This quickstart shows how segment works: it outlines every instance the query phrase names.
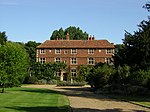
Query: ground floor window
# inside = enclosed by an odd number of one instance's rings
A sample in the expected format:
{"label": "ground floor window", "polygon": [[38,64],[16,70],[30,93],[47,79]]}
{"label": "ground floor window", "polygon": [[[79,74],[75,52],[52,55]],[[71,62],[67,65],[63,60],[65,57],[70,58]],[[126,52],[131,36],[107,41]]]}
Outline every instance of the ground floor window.
{"label": "ground floor window", "polygon": [[88,58],[88,64],[91,65],[95,64],[95,62],[94,58]]}
{"label": "ground floor window", "polygon": [[55,58],[55,62],[60,62],[60,58]]}
{"label": "ground floor window", "polygon": [[74,77],[76,76],[76,69],[71,69],[71,76]]}
{"label": "ground floor window", "polygon": [[46,58],[40,58],[39,62],[41,63],[45,63],[46,62]]}
{"label": "ground floor window", "polygon": [[111,64],[111,58],[105,58],[105,63],[110,64]]}

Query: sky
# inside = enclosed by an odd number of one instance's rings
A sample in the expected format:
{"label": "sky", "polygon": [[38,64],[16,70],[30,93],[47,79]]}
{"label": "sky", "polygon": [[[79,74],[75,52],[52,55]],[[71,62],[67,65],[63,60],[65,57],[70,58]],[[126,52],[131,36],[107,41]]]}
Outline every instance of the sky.
{"label": "sky", "polygon": [[97,40],[106,39],[112,43],[118,44],[122,43],[122,39],[124,38],[125,31],[132,33],[138,29],[137,25],[143,20],[148,20],[149,13],[146,9],[142,8],[143,5],[150,1],[150,0],[0,0],[0,30],[1,32],[5,31],[8,38],[8,40],[26,43],[26,42],[30,41],[43,42],[49,39],[52,34],[53,30],[58,30],[62,27],[64,29],[68,28],[69,26],[73,26],[78,27],[82,30],[85,31],[90,35],[94,35]]}

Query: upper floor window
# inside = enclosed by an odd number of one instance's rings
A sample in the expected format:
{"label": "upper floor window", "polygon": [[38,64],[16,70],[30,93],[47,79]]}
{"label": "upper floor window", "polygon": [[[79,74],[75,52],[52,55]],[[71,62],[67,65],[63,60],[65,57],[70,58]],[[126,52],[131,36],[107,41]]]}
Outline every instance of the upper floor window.
{"label": "upper floor window", "polygon": [[75,58],[71,58],[71,64],[77,64],[77,59]]}
{"label": "upper floor window", "polygon": [[88,54],[94,54],[94,49],[88,49]]}
{"label": "upper floor window", "polygon": [[74,77],[76,76],[76,69],[71,69],[71,76]]}
{"label": "upper floor window", "polygon": [[95,62],[94,58],[88,58],[88,64],[92,65],[96,63]]}
{"label": "upper floor window", "polygon": [[106,49],[106,54],[111,54],[115,51],[113,49]]}
{"label": "upper floor window", "polygon": [[56,62],[60,62],[60,58],[56,58],[55,61]]}
{"label": "upper floor window", "polygon": [[66,50],[65,49],[64,54],[68,54],[68,50]]}
{"label": "upper floor window", "polygon": [[45,63],[46,62],[46,58],[40,58],[39,62],[40,60],[40,63]]}
{"label": "upper floor window", "polygon": [[71,54],[77,54],[77,49],[71,49]]}
{"label": "upper floor window", "polygon": [[55,54],[61,54],[61,49],[55,49]]}
{"label": "upper floor window", "polygon": [[40,49],[40,54],[45,54],[45,49]]}

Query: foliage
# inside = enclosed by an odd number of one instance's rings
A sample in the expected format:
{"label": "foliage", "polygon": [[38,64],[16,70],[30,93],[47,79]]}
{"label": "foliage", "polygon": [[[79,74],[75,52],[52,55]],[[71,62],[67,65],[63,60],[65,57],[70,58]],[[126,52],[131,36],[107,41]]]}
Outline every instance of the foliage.
{"label": "foliage", "polygon": [[106,65],[108,64],[104,64],[100,66],[95,65],[97,66],[92,68],[94,69],[91,69],[89,77],[88,81],[89,79],[89,83],[92,87],[94,85],[95,88],[102,88],[109,83],[110,79],[110,78],[114,73],[115,72],[112,66]]}
{"label": "foliage", "polygon": [[7,37],[5,33],[6,32],[0,32],[0,45],[4,45],[7,41]]}
{"label": "foliage", "polygon": [[64,63],[57,63],[59,62],[55,63],[47,63],[41,64],[43,63],[36,62],[34,66],[34,70],[33,68],[35,76],[40,80],[40,79],[44,79],[48,81],[54,79],[55,79],[58,77],[54,74],[57,74],[55,73],[61,70],[66,68],[66,64]]}
{"label": "foliage", "polygon": [[4,92],[4,89],[5,87],[16,86],[23,82],[24,78],[27,73],[29,61],[28,60],[28,56],[24,48],[18,44],[16,43],[8,42],[4,45],[1,45],[0,48],[0,84],[3,89],[2,88],[2,92]]}
{"label": "foliage", "polygon": [[30,67],[29,71],[31,75],[34,75],[33,71],[33,67],[36,61],[36,47],[41,44],[34,41],[28,41],[28,42],[24,44],[24,49],[25,47],[27,54],[28,52],[30,63]]}
{"label": "foliage", "polygon": [[71,41],[72,40],[87,40],[88,36],[89,35],[85,32],[83,32],[78,26],[77,28],[73,26],[71,26],[69,27],[64,30],[61,28],[58,30],[53,31],[52,36],[51,34],[50,40],[54,40],[61,39],[61,38],[66,39],[66,36],[65,36],[68,32],[70,36]]}
{"label": "foliage", "polygon": [[57,86],[83,86],[87,83],[83,81],[81,82],[75,81],[71,82],[65,81],[61,81],[57,83]]}
{"label": "foliage", "polygon": [[77,81],[87,81],[88,76],[90,75],[90,71],[92,68],[92,67],[85,65],[81,65],[79,68],[79,75],[77,75],[76,80]]}
{"label": "foliage", "polygon": [[146,87],[150,78],[150,70],[147,70],[149,71],[139,69],[139,70],[134,71],[129,77],[128,79],[130,84],[135,85],[143,86]]}
{"label": "foliage", "polygon": [[148,2],[142,7],[148,10],[149,12],[150,10],[150,2]]}
{"label": "foliage", "polygon": [[37,77],[33,76],[29,76],[25,77],[24,83],[27,84],[34,84],[38,81]]}
{"label": "foliage", "polygon": [[150,93],[150,92],[147,88],[140,86],[129,86],[127,89],[127,94],[130,95],[141,95],[139,96],[144,95],[149,95]]}
{"label": "foliage", "polygon": [[128,83],[127,79],[130,75],[130,66],[124,65],[123,67],[119,66],[117,67],[115,73],[112,77],[111,82],[116,84],[123,85],[127,83]]}
{"label": "foliage", "polygon": [[[123,41],[123,43],[125,47],[124,46],[124,51],[126,51],[125,56],[123,57],[126,57],[121,59],[124,59],[119,61],[121,61],[125,62],[123,63],[129,65],[129,66],[133,66],[138,68],[147,69],[148,66],[149,68],[150,62],[150,36],[149,38],[150,32],[150,20],[148,21],[142,21],[140,25],[139,26],[139,30],[135,32],[134,33],[133,35],[127,32],[126,31],[125,38]],[[121,56],[123,56],[125,52],[121,52],[123,53]],[[124,60],[126,60],[126,61],[122,61]]]}

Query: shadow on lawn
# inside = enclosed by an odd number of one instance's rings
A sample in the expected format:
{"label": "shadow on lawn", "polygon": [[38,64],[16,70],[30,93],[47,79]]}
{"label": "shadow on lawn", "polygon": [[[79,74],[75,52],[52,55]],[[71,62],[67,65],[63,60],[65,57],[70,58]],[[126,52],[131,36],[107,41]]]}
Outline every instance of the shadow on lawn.
{"label": "shadow on lawn", "polygon": [[56,107],[44,106],[30,107],[24,107],[17,106],[13,107],[6,107],[4,108],[11,109],[12,111],[15,110],[20,111],[23,112],[21,111],[30,112],[69,112],[69,108],[70,110],[69,106]]}
{"label": "shadow on lawn", "polygon": [[[44,106],[40,106],[38,107],[6,107],[6,108],[19,111],[34,112],[72,112],[71,109],[70,110],[68,106],[58,107],[52,107]],[[101,110],[97,109],[85,108],[74,108],[72,109],[76,112],[123,112],[123,110],[118,108],[111,109],[107,109]],[[147,111],[139,110],[131,110],[134,112],[145,112]]]}
{"label": "shadow on lawn", "polygon": [[51,93],[58,94],[58,93],[59,92],[48,89],[40,89],[42,88],[38,89],[29,88],[25,89],[27,88],[21,88],[23,89],[18,91],[28,92],[41,93],[49,93],[53,94]]}

